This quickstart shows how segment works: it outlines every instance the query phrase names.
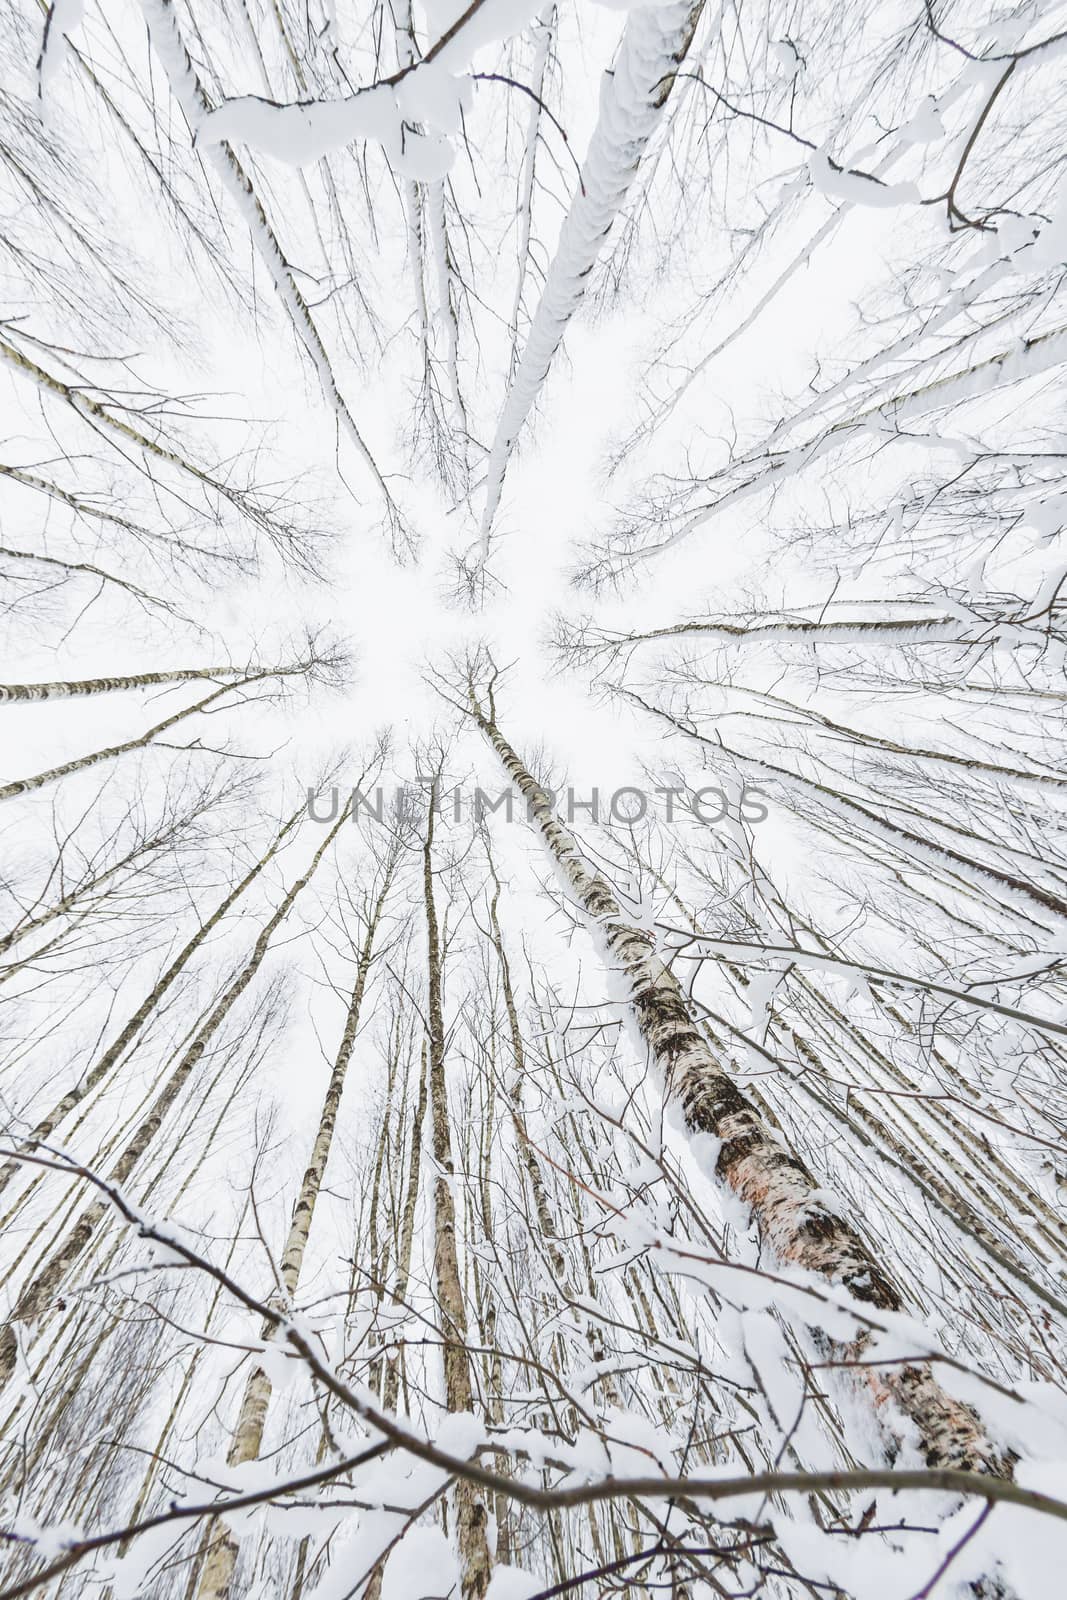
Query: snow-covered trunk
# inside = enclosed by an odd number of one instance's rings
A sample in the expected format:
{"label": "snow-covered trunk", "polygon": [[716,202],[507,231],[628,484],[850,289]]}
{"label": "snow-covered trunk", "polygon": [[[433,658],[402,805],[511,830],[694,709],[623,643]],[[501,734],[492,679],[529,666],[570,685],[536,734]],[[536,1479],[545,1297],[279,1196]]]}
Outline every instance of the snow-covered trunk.
{"label": "snow-covered trunk", "polygon": [[[481,1269],[476,1254],[473,1259],[478,1309],[480,1341],[484,1349],[483,1372],[488,1417],[494,1427],[503,1428],[505,1421],[503,1400],[504,1388],[504,1366],[501,1352],[498,1307],[498,1289],[489,1272]],[[492,1198],[493,1170],[492,1154],[496,1125],[494,1081],[490,1079],[485,1085],[485,1098],[477,1116],[480,1223],[484,1239],[492,1244],[497,1240]],[[510,1565],[511,1533],[511,1509],[506,1495],[498,1491],[494,1498],[494,1515],[496,1534],[494,1555],[499,1565]]]}
{"label": "snow-covered trunk", "polygon": [[466,408],[461,391],[459,372],[459,321],[454,289],[454,276],[446,217],[444,181],[440,181],[428,186],[426,194],[429,232],[433,248],[433,258],[437,287],[438,311],[445,347],[453,425],[458,439],[465,442],[468,431]]}
{"label": "snow-covered trunk", "polygon": [[514,376],[519,360],[519,321],[523,310],[524,294],[530,263],[532,215],[540,124],[545,81],[556,23],[556,8],[552,4],[541,14],[532,30],[536,45],[531,71],[532,89],[536,97],[529,109],[517,211],[519,219],[519,239],[517,251],[517,276],[511,316],[511,348],[510,375]]}
{"label": "snow-covered trunk", "polygon": [[[443,957],[433,886],[433,815],[437,797],[436,786],[428,810],[427,832],[423,850],[423,882],[427,940],[428,972],[427,1017],[430,1099],[434,1162],[434,1279],[441,1324],[446,1405],[450,1413],[470,1413],[474,1406],[467,1344],[468,1328],[457,1249],[455,1200],[453,1192],[454,1170],[445,1067],[445,1036],[442,1001]],[[463,1479],[453,1488],[463,1600],[481,1600],[490,1583],[491,1559],[487,1541],[488,1513],[483,1490]]]}
{"label": "snow-covered trunk", "polygon": [[508,461],[523,426],[539,394],[569,322],[584,297],[589,276],[626,197],[643,156],[662,119],[680,64],[688,52],[705,0],[684,0],[677,4],[637,9],[628,15],[614,69],[603,78],[599,116],[581,172],[580,186],[567,213],[521,359],[512,377],[497,422],[487,464],[486,493],[481,526],[483,559],[498,506]]}
{"label": "snow-covered trunk", "polygon": [[[609,958],[627,980],[634,1019],[663,1080],[665,1095],[679,1107],[690,1133],[710,1135],[717,1143],[716,1177],[749,1207],[765,1245],[779,1260],[825,1277],[874,1310],[902,1311],[903,1299],[891,1276],[850,1222],[821,1203],[818,1182],[802,1161],[778,1138],[729,1076],[695,1022],[677,980],[660,959],[652,936],[629,923],[608,880],[585,864],[575,839],[559,820],[549,796],[528,771],[470,685],[471,714],[527,804],[528,815],[548,847],[563,878]],[[988,1439],[975,1412],[943,1391],[926,1362],[863,1370],[872,1399],[881,1414],[898,1407],[918,1430],[927,1464],[1008,1475],[1010,1468]],[[862,1339],[839,1353],[848,1361],[862,1356]]]}

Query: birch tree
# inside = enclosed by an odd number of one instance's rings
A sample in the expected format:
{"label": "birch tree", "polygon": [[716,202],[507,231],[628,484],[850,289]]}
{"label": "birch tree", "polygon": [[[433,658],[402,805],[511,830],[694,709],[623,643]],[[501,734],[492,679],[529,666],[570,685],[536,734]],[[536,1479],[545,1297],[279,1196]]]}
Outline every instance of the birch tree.
{"label": "birch tree", "polygon": [[752,4],[256,0],[0,4],[0,457],[0,1000],[0,1593],[186,1600],[629,1597],[1052,1600],[1063,1569],[1067,1246],[1064,773],[1067,157],[1062,6]]}
{"label": "birch tree", "polygon": [[[657,957],[653,940],[627,922],[607,880],[586,868],[573,838],[556,817],[547,794],[525,768],[497,726],[492,678],[480,697],[472,672],[467,685],[471,714],[497,754],[510,779],[530,803],[532,818],[591,923],[602,927],[607,953],[617,961],[632,993],[635,1017],[670,1094],[678,1098],[688,1127],[722,1141],[715,1172],[756,1213],[763,1236],[778,1256],[844,1284],[857,1299],[883,1310],[898,1311],[903,1301],[891,1278],[850,1224],[819,1206],[818,1185],[801,1162],[781,1145],[722,1069],[692,1021],[677,982]],[[1006,1470],[973,1413],[944,1394],[928,1369],[908,1367],[869,1379],[876,1398],[882,1386],[920,1431],[928,1464]]]}
{"label": "birch tree", "polygon": [[[335,1061],[329,1080],[310,1157],[293,1210],[292,1219],[279,1265],[281,1287],[290,1301],[296,1292],[319,1192],[324,1179],[346,1075],[351,1060],[363,1002],[385,904],[396,865],[397,849],[395,843],[385,860],[366,921],[364,938],[356,959],[355,976]],[[253,1370],[246,1381],[227,1459],[232,1467],[259,1456],[272,1388],[270,1378],[261,1368]],[[204,1600],[224,1600],[230,1589],[237,1553],[236,1544],[230,1533],[209,1527],[205,1534],[206,1557],[196,1593]]]}

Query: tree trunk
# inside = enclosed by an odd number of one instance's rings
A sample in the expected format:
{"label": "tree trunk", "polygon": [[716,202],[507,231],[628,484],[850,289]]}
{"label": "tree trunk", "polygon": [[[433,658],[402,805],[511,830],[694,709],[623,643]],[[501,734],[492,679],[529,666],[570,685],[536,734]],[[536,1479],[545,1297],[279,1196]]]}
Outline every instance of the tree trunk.
{"label": "tree trunk", "polygon": [[169,716],[134,739],[89,754],[21,780],[14,780],[0,788],[0,801],[34,791],[68,776],[148,745],[158,736],[186,718],[204,710],[235,687],[244,687],[271,677],[271,673],[261,672],[241,679],[237,685],[223,685],[199,701]]}
{"label": "tree trunk", "polygon": [[[435,1166],[434,1195],[435,1246],[434,1255],[435,1286],[442,1323],[445,1393],[448,1412],[469,1413],[473,1408],[467,1340],[467,1321],[458,1262],[455,1208],[452,1184],[454,1174],[445,1070],[445,1041],[442,1005],[442,955],[433,888],[433,824],[436,784],[428,808],[427,832],[423,850],[423,875],[428,957],[428,1007],[429,1085]],[[490,1584],[491,1560],[487,1542],[487,1509],[482,1491],[463,1479],[453,1488],[463,1600],[481,1600]]]}
{"label": "tree trunk", "polygon": [[[249,676],[247,668],[225,667],[204,667],[149,672],[138,674],[82,680],[0,685],[0,704],[79,697],[199,680],[212,680],[220,678],[241,678],[247,681]],[[255,676],[281,677],[299,674],[307,669],[304,665],[267,669]]]}
{"label": "tree trunk", "polygon": [[[388,861],[382,886],[375,900],[359,956],[343,1032],[324,1099],[310,1159],[303,1178],[280,1263],[280,1275],[289,1298],[296,1292],[314,1213],[330,1152],[336,1119],[355,1042],[368,974],[372,963],[374,943],[396,861],[395,853]],[[247,1380],[227,1459],[231,1467],[258,1458],[272,1389],[271,1378],[260,1368],[255,1368]],[[205,1531],[202,1553],[206,1556],[196,1592],[198,1600],[227,1600],[238,1555],[237,1541],[221,1522],[213,1519]],[[268,1337],[272,1329],[267,1324],[262,1337]]]}
{"label": "tree trunk", "polygon": [[[470,712],[528,805],[528,813],[608,956],[627,978],[635,1020],[651,1056],[661,1072],[666,1095],[680,1107],[689,1132],[710,1135],[720,1143],[715,1175],[751,1209],[763,1240],[779,1260],[802,1267],[846,1288],[856,1300],[877,1310],[903,1311],[903,1299],[888,1273],[850,1223],[825,1209],[818,1197],[819,1185],[806,1166],[776,1138],[721,1066],[692,1019],[679,983],[659,958],[652,937],[629,924],[608,881],[585,866],[575,839],[559,821],[548,795],[525,768],[496,725],[492,702],[485,712],[470,681]],[[889,1399],[917,1426],[928,1467],[957,1467],[1005,1475],[1011,1470],[987,1438],[974,1411],[945,1393],[925,1362],[866,1371],[872,1398],[880,1410]],[[866,1342],[862,1338],[844,1352],[845,1358],[860,1359]]]}
{"label": "tree trunk", "polygon": [[605,239],[625,201],[643,155],[659,125],[679,67],[688,52],[705,0],[683,0],[666,6],[638,8],[629,13],[613,71],[605,77],[601,90],[599,118],[582,168],[579,189],[566,216],[522,356],[511,379],[496,426],[486,468],[486,496],[481,529],[484,559],[510,455],[541,389],[570,320],[579,307]]}

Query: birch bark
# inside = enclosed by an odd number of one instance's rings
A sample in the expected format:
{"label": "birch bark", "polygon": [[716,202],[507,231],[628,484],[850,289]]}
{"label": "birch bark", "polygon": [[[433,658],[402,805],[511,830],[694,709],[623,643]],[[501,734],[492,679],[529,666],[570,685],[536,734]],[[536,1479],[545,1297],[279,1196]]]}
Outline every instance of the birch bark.
{"label": "birch bark", "polygon": [[136,738],[89,754],[21,780],[14,780],[0,787],[0,801],[35,791],[61,779],[149,745],[160,735],[181,721],[206,709],[222,696],[237,688],[249,686],[273,675],[265,672],[242,677],[237,684],[225,684],[192,705],[176,712],[148,729]]}
{"label": "birch bark", "polygon": [[[248,678],[247,668],[213,667],[178,669],[82,680],[0,685],[0,704],[77,697],[200,680],[213,680],[221,678]],[[308,670],[306,665],[268,669],[266,675],[272,677],[297,675]]]}
{"label": "birch bark", "polygon": [[[387,863],[383,881],[376,897],[359,954],[343,1032],[323,1103],[316,1136],[294,1209],[280,1264],[280,1277],[288,1298],[296,1293],[315,1210],[330,1153],[337,1115],[355,1042],[376,936],[396,865],[395,851]],[[271,1380],[262,1368],[254,1369],[247,1381],[227,1458],[230,1467],[258,1458],[272,1391]],[[196,1593],[199,1600],[227,1600],[238,1555],[238,1541],[216,1520],[205,1531],[203,1549],[204,1561]]]}
{"label": "birch bark", "polygon": [[[471,1413],[473,1406],[471,1377],[467,1347],[467,1321],[457,1250],[455,1201],[452,1188],[454,1172],[445,1068],[445,1036],[442,1005],[443,957],[433,886],[433,822],[437,792],[435,784],[429,807],[426,836],[423,848],[423,883],[428,955],[428,1030],[429,1083],[435,1175],[434,1186],[434,1271],[436,1292],[442,1323],[444,1373],[447,1409],[453,1413]],[[465,1479],[455,1484],[454,1497],[463,1600],[481,1600],[489,1586],[492,1565],[487,1541],[488,1514],[483,1492]]]}
{"label": "birch bark", "polygon": [[[892,1313],[904,1310],[904,1300],[890,1274],[849,1221],[826,1210],[818,1198],[819,1185],[807,1166],[782,1143],[731,1079],[694,1022],[678,981],[659,958],[652,936],[629,923],[607,879],[586,867],[575,839],[557,817],[550,798],[525,767],[496,724],[493,702],[483,708],[471,678],[467,687],[471,715],[526,802],[530,818],[550,851],[562,878],[596,934],[605,955],[627,979],[635,1022],[662,1077],[666,1096],[679,1107],[689,1132],[710,1135],[719,1143],[715,1174],[750,1210],[765,1244],[781,1262],[799,1266],[845,1288],[860,1303]],[[926,1362],[864,1371],[870,1395],[879,1413],[898,1408],[918,1431],[926,1464],[1010,1475],[1010,1467],[988,1439],[975,1412],[943,1391]],[[844,1350],[845,1359],[862,1359],[864,1339]]]}

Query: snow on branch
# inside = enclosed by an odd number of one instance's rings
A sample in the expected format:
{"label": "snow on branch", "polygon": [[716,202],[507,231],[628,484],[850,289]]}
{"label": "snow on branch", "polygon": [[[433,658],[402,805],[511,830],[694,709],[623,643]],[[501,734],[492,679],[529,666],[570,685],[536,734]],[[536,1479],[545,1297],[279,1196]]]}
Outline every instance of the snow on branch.
{"label": "snow on branch", "polygon": [[481,522],[481,549],[484,562],[510,455],[540,392],[568,324],[584,298],[589,277],[614,222],[621,211],[647,146],[662,120],[680,62],[685,58],[703,9],[703,0],[685,0],[679,4],[635,11],[628,17],[614,69],[602,81],[598,121],[581,172],[579,189],[566,216],[522,356],[513,375],[496,424],[487,467],[485,499]]}
{"label": "snow on branch", "polygon": [[257,96],[235,97],[199,114],[194,125],[198,144],[241,143],[298,167],[314,163],[328,153],[366,139],[379,143],[395,170],[410,179],[430,183],[441,180],[451,168],[455,154],[453,142],[472,99],[471,59],[479,49],[520,33],[539,9],[527,0],[475,0],[418,60],[338,101],[313,100],[283,104]]}

